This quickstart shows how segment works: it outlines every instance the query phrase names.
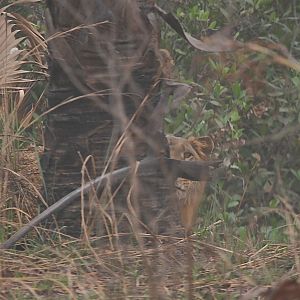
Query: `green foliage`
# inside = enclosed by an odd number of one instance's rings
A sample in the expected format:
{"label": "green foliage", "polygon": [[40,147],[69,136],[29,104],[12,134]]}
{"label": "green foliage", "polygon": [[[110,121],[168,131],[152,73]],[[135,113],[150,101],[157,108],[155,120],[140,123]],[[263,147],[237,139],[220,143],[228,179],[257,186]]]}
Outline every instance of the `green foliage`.
{"label": "green foliage", "polygon": [[[286,273],[295,274],[294,257],[299,257],[299,247],[293,247],[299,235],[300,187],[300,125],[300,76],[298,72],[281,65],[265,55],[244,50],[224,54],[204,53],[193,50],[173,31],[162,24],[162,47],[168,48],[175,60],[179,79],[193,85],[193,92],[177,111],[166,117],[166,131],[180,136],[209,135],[215,140],[215,156],[224,160],[228,169],[225,176],[210,183],[207,192],[207,198],[200,212],[201,221],[196,233],[198,240],[193,240],[195,258],[193,271],[195,292],[199,293],[199,299],[239,299],[241,293],[256,283],[269,285]],[[100,299],[103,286],[118,294],[123,287],[125,294],[131,282],[134,292],[141,288],[144,297],[147,292],[145,285],[147,270],[141,262],[145,252],[126,251],[124,258],[118,248],[110,252],[103,248],[95,249],[76,240],[66,243],[52,237],[50,242],[41,245],[35,240],[27,240],[28,249],[21,256],[19,252],[3,252],[3,270],[4,282],[13,284],[4,287],[13,299],[29,299],[41,297],[54,298],[59,295],[74,298],[73,292],[80,299]],[[227,24],[235,26],[234,36],[241,41],[258,41],[262,44],[270,46],[280,55],[284,54],[283,44],[298,61],[300,56],[299,19],[300,1],[262,0],[200,0],[171,1],[161,0],[162,7],[172,10],[190,33],[197,38],[210,35]],[[22,138],[16,150],[28,143],[28,136],[37,142],[39,134],[28,125],[28,120],[34,122],[39,119],[38,110],[30,108],[42,99],[44,84],[36,82],[29,92],[25,107],[19,117],[13,120],[9,134]],[[31,6],[17,6],[11,7],[9,11],[19,13],[32,22],[43,34],[42,9],[32,10]],[[14,210],[7,210],[5,227],[0,227],[0,242],[17,229],[12,222]],[[0,117],[0,133],[10,126]],[[2,1],[2,6],[14,1]],[[179,287],[174,285],[176,290],[181,290],[182,280]],[[14,206],[5,200],[7,207]],[[1,156],[6,163],[7,157]]]}
{"label": "green foliage", "polygon": [[[242,240],[250,238],[260,243],[270,240],[274,242],[286,241],[288,237],[285,225],[287,221],[281,214],[287,207],[280,199],[284,196],[296,214],[300,209],[300,190],[299,186],[300,174],[300,137],[299,133],[300,109],[300,78],[299,73],[277,63],[268,56],[248,51],[238,51],[234,53],[213,54],[203,53],[192,49],[170,29],[164,27],[163,36],[163,46],[169,48],[176,62],[179,78],[192,83],[195,90],[189,99],[183,103],[177,113],[166,118],[166,130],[181,136],[198,135],[212,135],[216,144],[215,155],[230,162],[226,178],[211,183],[205,207],[200,211],[206,227],[215,222],[221,221],[217,229],[222,239],[225,232],[236,235]],[[299,39],[300,35],[298,28],[300,3],[264,0],[235,0],[230,6],[227,1],[200,1],[192,0],[183,5],[178,5],[172,10],[184,25],[186,30],[196,37],[202,37],[229,24],[235,27],[234,36],[241,41],[257,41],[273,49],[283,56],[288,50],[296,59],[300,57]],[[244,229],[253,224],[251,234]]]}

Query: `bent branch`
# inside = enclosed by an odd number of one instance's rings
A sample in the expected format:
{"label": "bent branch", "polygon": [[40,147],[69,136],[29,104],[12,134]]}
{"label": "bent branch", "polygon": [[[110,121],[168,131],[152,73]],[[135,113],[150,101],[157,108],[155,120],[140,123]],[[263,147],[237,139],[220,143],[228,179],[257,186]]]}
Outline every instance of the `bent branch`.
{"label": "bent branch", "polygon": [[[6,241],[0,245],[0,249],[9,249],[18,241],[28,233],[37,225],[48,218],[50,216],[64,209],[73,202],[80,197],[81,194],[86,194],[95,188],[97,193],[101,193],[107,184],[109,184],[113,187],[117,185],[130,174],[132,167],[125,167],[99,177],[78,188],[62,198],[49,207],[44,211],[33,219],[14,234]],[[222,161],[183,161],[166,158],[146,158],[139,163],[137,174],[145,176],[152,174],[158,170],[162,170],[166,176],[171,176],[174,178],[182,177],[191,180],[198,181],[207,180],[209,177],[209,167],[217,167]]]}

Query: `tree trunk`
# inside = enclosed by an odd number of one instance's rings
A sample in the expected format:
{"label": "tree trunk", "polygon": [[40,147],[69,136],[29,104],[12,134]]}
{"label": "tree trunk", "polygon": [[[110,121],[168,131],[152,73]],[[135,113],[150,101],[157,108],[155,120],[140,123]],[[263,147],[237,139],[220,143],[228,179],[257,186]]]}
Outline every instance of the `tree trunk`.
{"label": "tree trunk", "polygon": [[[162,131],[162,120],[157,120],[151,115],[159,100],[161,66],[159,58],[159,31],[155,17],[149,12],[153,1],[107,0],[47,0],[46,18],[49,36],[49,66],[50,78],[48,92],[48,107],[50,111],[46,117],[44,134],[45,150],[41,160],[44,177],[48,203],[51,204],[79,186],[83,181],[110,170],[125,165],[134,165],[136,161],[144,158],[148,155],[167,155],[167,143]],[[82,231],[82,224],[90,216],[93,223],[108,213],[104,220],[110,220],[109,228],[116,228],[116,224],[124,224],[118,219],[129,219],[132,226],[140,224],[136,217],[147,225],[142,227],[153,232],[171,233],[177,226],[179,218],[172,200],[172,179],[161,170],[154,174],[148,174],[137,179],[132,176],[123,187],[117,190],[114,197],[101,197],[113,201],[105,208],[103,203],[99,209],[99,202],[95,202],[93,195],[86,199],[82,199],[70,207],[58,217],[58,226],[63,226],[68,234],[78,236]],[[112,214],[117,217],[114,221],[108,216]],[[118,144],[120,137],[124,138],[123,143]]]}

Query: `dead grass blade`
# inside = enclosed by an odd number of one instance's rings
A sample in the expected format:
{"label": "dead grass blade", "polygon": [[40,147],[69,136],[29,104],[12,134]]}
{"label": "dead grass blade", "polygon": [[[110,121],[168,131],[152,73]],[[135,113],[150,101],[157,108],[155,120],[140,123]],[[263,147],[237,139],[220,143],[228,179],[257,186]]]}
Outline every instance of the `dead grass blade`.
{"label": "dead grass blade", "polygon": [[47,50],[47,46],[44,38],[35,28],[32,23],[27,20],[22,16],[20,14],[14,13],[7,14],[11,19],[18,31],[19,30],[25,36],[30,45],[29,51],[26,53],[26,57],[32,56],[34,61],[35,62],[39,64],[41,66],[45,67],[43,56],[43,55]]}
{"label": "dead grass blade", "polygon": [[19,58],[24,51],[18,49],[19,44],[24,40],[20,38],[16,38],[15,34],[18,33],[13,29],[13,25],[9,19],[8,19],[6,14],[1,14],[0,17],[0,90],[2,90],[12,86],[21,78],[25,71],[20,70],[23,63]]}

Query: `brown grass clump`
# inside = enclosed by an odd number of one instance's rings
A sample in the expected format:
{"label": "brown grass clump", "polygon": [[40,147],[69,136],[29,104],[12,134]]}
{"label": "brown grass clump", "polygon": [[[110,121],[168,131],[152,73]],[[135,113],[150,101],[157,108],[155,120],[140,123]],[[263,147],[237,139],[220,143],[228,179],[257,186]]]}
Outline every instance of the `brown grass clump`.
{"label": "brown grass clump", "polygon": [[[125,250],[113,250],[108,247],[91,247],[79,240],[71,239],[62,243],[53,241],[52,246],[42,245],[36,245],[34,249],[28,249],[24,252],[6,251],[1,253],[0,261],[1,269],[0,275],[2,287],[0,293],[1,299],[9,299],[13,297],[17,299],[50,299],[67,296],[76,299],[83,297],[89,299],[104,299],[108,297],[115,299],[124,299],[128,298],[143,299],[149,295],[149,278],[145,264],[145,258],[149,259],[152,264],[156,263],[157,250],[152,248],[142,251],[133,246]],[[293,260],[294,250],[285,245],[272,245],[262,248],[259,256],[252,252],[234,253],[229,249],[222,249],[217,245],[201,242],[192,237],[193,248],[194,268],[195,272],[193,284],[195,299],[214,299],[218,296],[230,295],[231,299],[235,299],[255,287],[259,286],[259,278],[262,278],[267,270],[277,272],[276,266]],[[187,281],[184,271],[184,241],[175,239],[171,245],[160,245],[158,254],[164,256],[163,265],[157,265],[156,268],[162,281],[156,284],[156,288],[162,290],[167,299],[179,299],[185,295]],[[284,284],[278,289],[274,289],[274,295],[280,295],[276,290],[292,293],[300,287],[293,283]],[[168,266],[177,264],[178,268],[171,268]],[[280,273],[286,273],[283,268]],[[295,298],[281,298],[290,300]],[[277,297],[268,299],[281,299]],[[299,248],[296,253],[300,254]]]}

